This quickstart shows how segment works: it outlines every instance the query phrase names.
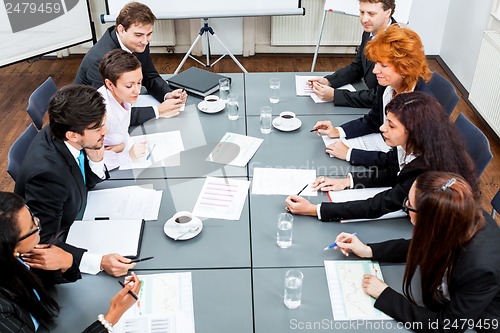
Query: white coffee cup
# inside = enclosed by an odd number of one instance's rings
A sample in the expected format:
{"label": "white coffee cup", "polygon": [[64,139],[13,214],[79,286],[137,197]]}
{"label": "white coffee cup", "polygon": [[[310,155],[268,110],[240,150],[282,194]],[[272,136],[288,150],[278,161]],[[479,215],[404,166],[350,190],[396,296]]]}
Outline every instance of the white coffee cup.
{"label": "white coffee cup", "polygon": [[216,108],[219,104],[219,100],[220,100],[219,96],[213,95],[209,95],[204,98],[206,108],[210,110],[212,110]]}
{"label": "white coffee cup", "polygon": [[175,214],[172,218],[174,221],[175,225],[179,226],[184,225],[193,224],[197,217],[192,214],[191,212],[185,211],[180,211]]}
{"label": "white coffee cup", "polygon": [[278,123],[278,126],[280,126],[284,128],[290,128],[294,126],[296,122],[296,114],[290,111],[284,111],[280,113],[277,123]]}

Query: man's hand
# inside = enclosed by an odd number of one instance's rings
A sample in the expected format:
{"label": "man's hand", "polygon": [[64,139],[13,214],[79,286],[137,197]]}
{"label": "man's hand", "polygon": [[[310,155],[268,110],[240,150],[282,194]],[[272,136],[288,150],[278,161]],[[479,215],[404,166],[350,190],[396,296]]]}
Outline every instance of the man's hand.
{"label": "man's hand", "polygon": [[115,253],[111,254],[107,254],[102,257],[101,262],[100,268],[110,275],[116,277],[126,275],[129,269],[132,269],[137,264],[131,263],[131,259],[127,258]]}

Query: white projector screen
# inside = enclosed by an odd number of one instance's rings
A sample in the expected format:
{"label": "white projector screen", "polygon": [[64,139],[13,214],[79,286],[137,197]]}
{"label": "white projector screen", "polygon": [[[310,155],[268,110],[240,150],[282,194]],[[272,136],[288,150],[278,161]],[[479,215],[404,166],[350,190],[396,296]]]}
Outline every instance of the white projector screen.
{"label": "white projector screen", "polygon": [[0,54],[0,67],[26,59],[55,51],[67,47],[88,41],[92,39],[92,32],[87,4],[87,0],[4,0],[0,8],[0,39],[3,45]]}
{"label": "white projector screen", "polygon": [[[150,7],[152,11],[158,19],[175,19],[198,18],[213,18],[232,17],[255,16],[292,15],[304,15],[304,8],[301,9],[300,0],[255,0],[249,1],[233,0],[146,0],[141,2]],[[113,22],[123,6],[130,1],[124,0],[106,0],[109,10],[109,15],[102,15],[101,20],[103,23],[108,22]]]}

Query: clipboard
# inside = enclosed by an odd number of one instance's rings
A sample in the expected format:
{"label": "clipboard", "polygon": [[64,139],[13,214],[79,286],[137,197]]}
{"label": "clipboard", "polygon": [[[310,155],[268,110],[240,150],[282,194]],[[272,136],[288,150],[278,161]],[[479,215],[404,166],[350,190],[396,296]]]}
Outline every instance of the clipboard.
{"label": "clipboard", "polygon": [[132,259],[136,258],[140,255],[145,219],[127,220],[106,220],[102,218],[98,220],[75,221],[69,231],[66,243],[76,247],[86,249],[90,252],[102,255],[112,253],[117,253],[125,257]]}

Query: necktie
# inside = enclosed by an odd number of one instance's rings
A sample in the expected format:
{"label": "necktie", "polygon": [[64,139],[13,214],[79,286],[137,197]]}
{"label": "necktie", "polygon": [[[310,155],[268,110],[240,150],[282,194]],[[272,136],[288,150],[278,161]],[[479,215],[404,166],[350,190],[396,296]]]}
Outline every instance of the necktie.
{"label": "necktie", "polygon": [[81,150],[79,155],[77,159],[81,173],[83,178],[84,184],[86,183],[85,175],[84,164],[84,154],[83,150]]}

